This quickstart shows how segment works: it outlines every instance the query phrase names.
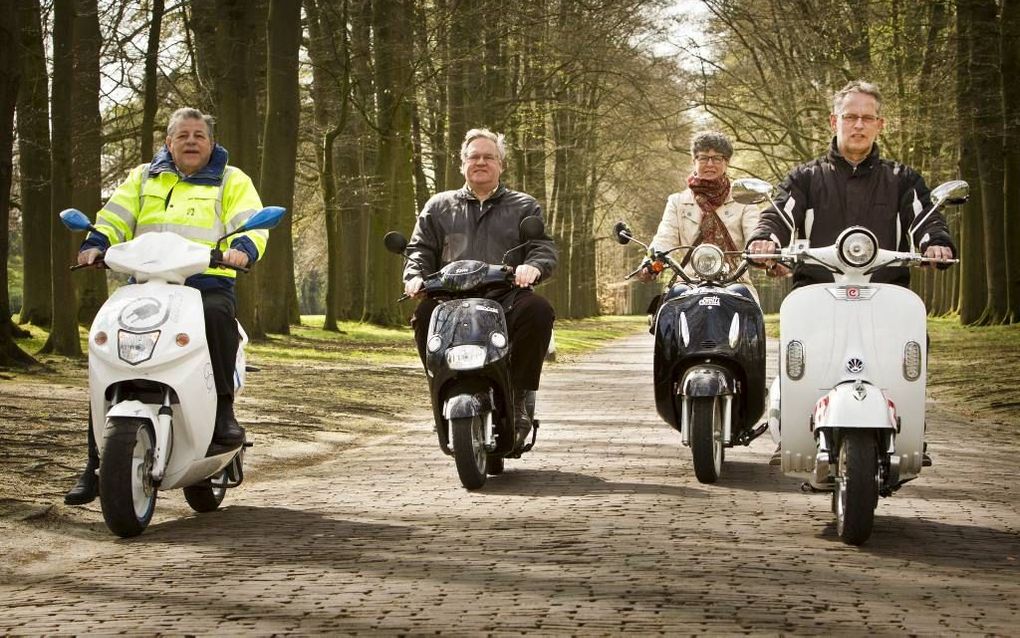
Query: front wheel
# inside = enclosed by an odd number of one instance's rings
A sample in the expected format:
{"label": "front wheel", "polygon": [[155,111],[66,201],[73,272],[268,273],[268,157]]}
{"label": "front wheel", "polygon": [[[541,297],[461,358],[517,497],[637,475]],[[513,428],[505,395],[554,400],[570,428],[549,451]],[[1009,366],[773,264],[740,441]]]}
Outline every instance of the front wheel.
{"label": "front wheel", "polygon": [[186,501],[193,510],[200,513],[210,512],[218,509],[226,494],[227,470],[225,469],[206,481],[197,485],[185,487],[183,490]]}
{"label": "front wheel", "polygon": [[697,397],[691,399],[690,442],[696,478],[702,483],[713,483],[717,481],[721,473],[724,458],[722,404],[720,397]]}
{"label": "front wheel", "polygon": [[453,435],[454,456],[459,477],[463,486],[470,490],[479,489],[484,486],[486,480],[488,459],[484,444],[483,419],[478,415],[469,417],[455,418],[451,420]]}
{"label": "front wheel", "polygon": [[837,520],[837,533],[846,544],[861,545],[869,538],[873,528],[874,514],[878,496],[878,455],[875,434],[866,430],[851,430],[843,433],[839,447],[837,470],[833,498]]}
{"label": "front wheel", "polygon": [[150,422],[144,419],[120,417],[112,417],[107,424],[108,430],[101,455],[99,481],[101,506],[104,519],[111,532],[122,537],[132,537],[141,534],[147,526],[153,514],[157,495],[157,490],[151,479],[155,447],[154,431]]}

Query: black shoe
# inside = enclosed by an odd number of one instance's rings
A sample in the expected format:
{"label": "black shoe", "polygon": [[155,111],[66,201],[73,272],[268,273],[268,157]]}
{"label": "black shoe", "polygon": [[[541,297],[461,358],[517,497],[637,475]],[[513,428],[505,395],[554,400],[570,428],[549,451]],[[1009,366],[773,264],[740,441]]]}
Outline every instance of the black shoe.
{"label": "black shoe", "polygon": [[216,419],[212,441],[213,445],[223,448],[230,448],[237,447],[243,444],[245,440],[245,431],[238,423],[233,412],[233,396],[222,395],[218,397]]}
{"label": "black shoe", "polygon": [[927,442],[923,443],[922,462],[922,467],[931,467],[933,464],[933,460],[927,451]]}
{"label": "black shoe", "polygon": [[98,459],[90,458],[75,485],[65,494],[64,501],[65,505],[83,505],[92,502],[98,496],[98,478],[95,471],[98,467]]}
{"label": "black shoe", "polygon": [[532,426],[531,420],[528,414],[526,398],[526,393],[521,392],[514,403],[514,418],[516,442],[514,447],[519,450],[525,446],[528,437],[531,432]]}

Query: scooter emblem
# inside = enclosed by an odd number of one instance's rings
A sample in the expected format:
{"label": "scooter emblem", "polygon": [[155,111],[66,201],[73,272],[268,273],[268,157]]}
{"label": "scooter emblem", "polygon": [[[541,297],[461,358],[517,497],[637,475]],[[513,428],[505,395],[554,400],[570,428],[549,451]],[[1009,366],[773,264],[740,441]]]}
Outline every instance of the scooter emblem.
{"label": "scooter emblem", "polygon": [[133,330],[148,330],[158,327],[165,322],[167,313],[163,311],[163,305],[158,299],[151,297],[143,297],[131,301],[122,310],[119,317],[119,322],[122,328]]}

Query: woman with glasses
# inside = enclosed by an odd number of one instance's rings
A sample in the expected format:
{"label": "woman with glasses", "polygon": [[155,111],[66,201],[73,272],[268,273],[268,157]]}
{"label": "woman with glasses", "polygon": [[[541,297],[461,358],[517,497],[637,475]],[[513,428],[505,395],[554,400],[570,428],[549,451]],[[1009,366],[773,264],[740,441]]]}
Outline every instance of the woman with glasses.
{"label": "woman with glasses", "polygon": [[[730,182],[727,171],[733,152],[732,144],[724,134],[714,131],[706,131],[695,134],[691,142],[692,171],[686,178],[687,189],[670,195],[652,244],[659,251],[682,245],[693,246],[703,243],[715,244],[725,251],[741,251],[759,222],[758,206],[737,203],[730,195]],[[747,288],[747,292],[757,301],[757,294],[750,282],[750,278],[746,272],[739,281]],[[638,277],[643,281],[650,281],[658,275],[644,270]],[[657,308],[657,299],[649,310],[652,315]],[[682,264],[687,267],[686,259],[682,259]]]}

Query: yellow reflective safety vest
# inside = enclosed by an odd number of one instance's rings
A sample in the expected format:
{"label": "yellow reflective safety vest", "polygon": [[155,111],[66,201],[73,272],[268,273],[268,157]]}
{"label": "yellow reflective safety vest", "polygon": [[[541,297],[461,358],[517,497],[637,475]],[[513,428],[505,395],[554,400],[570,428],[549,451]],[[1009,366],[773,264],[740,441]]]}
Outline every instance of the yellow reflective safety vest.
{"label": "yellow reflective safety vest", "polygon": [[[173,232],[197,243],[213,248],[219,238],[237,228],[262,207],[260,198],[250,178],[237,167],[225,166],[219,184],[209,183],[208,171],[202,183],[194,183],[171,169],[150,175],[150,164],[143,164],[132,170],[128,177],[117,189],[97,216],[95,227],[113,244],[128,241],[146,232]],[[232,236],[227,244],[239,237],[246,237],[254,244],[260,258],[264,253],[268,237],[268,229],[250,231]],[[237,277],[235,271],[227,268],[210,268],[202,274],[231,278]]]}

